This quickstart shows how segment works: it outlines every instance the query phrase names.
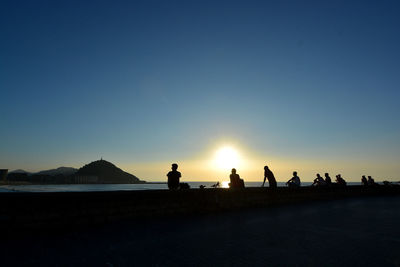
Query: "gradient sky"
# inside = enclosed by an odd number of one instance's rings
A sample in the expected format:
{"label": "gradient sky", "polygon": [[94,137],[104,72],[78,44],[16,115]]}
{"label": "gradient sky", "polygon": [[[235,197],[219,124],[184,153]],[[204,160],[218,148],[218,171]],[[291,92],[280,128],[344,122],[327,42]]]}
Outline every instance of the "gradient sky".
{"label": "gradient sky", "polygon": [[317,172],[341,173],[348,181],[359,181],[362,174],[374,176],[376,180],[400,180],[400,110],[398,102],[400,95],[400,3],[396,1],[231,1],[2,1],[0,5],[0,89],[1,95],[0,168],[34,171],[62,166],[79,167],[101,157],[147,181],[162,181],[172,162],[178,162],[184,180],[220,180],[230,175],[208,164],[218,148],[227,145],[235,148],[242,157],[238,172],[246,181],[263,179],[263,165],[268,164],[280,181],[288,180],[295,169],[303,180],[312,180]]}

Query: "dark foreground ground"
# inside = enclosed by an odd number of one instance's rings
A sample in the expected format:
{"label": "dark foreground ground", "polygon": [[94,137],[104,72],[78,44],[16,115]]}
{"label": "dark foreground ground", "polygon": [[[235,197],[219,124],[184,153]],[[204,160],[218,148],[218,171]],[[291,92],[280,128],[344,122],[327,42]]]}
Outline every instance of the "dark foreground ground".
{"label": "dark foreground ground", "polygon": [[209,215],[172,217],[154,220],[129,221],[110,224],[100,227],[50,232],[37,231],[26,233],[7,234],[7,229],[3,229],[0,247],[0,266],[22,266],[26,265],[43,266],[214,266],[400,266],[400,197],[371,197],[367,198],[349,199],[230,212]]}

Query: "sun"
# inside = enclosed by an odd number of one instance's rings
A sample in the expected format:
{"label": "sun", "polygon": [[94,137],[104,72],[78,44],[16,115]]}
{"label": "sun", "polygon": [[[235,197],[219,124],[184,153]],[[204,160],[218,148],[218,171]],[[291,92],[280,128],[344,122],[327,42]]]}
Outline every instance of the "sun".
{"label": "sun", "polygon": [[225,171],[229,171],[233,168],[238,168],[238,165],[240,161],[240,157],[238,152],[234,148],[227,146],[226,146],[217,150],[216,152],[214,161],[217,168],[218,168]]}

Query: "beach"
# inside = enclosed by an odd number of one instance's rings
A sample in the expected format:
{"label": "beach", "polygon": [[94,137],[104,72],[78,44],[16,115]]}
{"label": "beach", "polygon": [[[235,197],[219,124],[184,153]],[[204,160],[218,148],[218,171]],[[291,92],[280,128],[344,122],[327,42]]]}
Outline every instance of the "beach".
{"label": "beach", "polygon": [[383,197],[353,198],[264,208],[260,208],[202,215],[179,216],[118,222],[105,225],[79,229],[71,229],[65,228],[61,231],[38,231],[18,233],[4,238],[0,245],[3,266],[39,265],[47,266],[192,266],[398,266],[400,262],[399,250],[400,246],[400,196]]}

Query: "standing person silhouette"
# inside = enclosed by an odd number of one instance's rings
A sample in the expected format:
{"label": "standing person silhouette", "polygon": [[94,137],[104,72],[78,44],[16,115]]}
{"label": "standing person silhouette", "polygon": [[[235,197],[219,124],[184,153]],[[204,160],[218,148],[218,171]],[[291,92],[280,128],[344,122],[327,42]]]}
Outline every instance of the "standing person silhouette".
{"label": "standing person silhouette", "polygon": [[272,188],[277,188],[277,183],[273,173],[268,167],[269,166],[264,166],[264,178],[262,186],[263,188],[266,180],[267,179],[268,179],[269,187]]}
{"label": "standing person silhouette", "polygon": [[171,190],[175,190],[179,188],[179,185],[181,174],[178,170],[177,172],[178,165],[175,163],[173,163],[171,168],[172,170],[167,174],[168,180],[168,188]]}

